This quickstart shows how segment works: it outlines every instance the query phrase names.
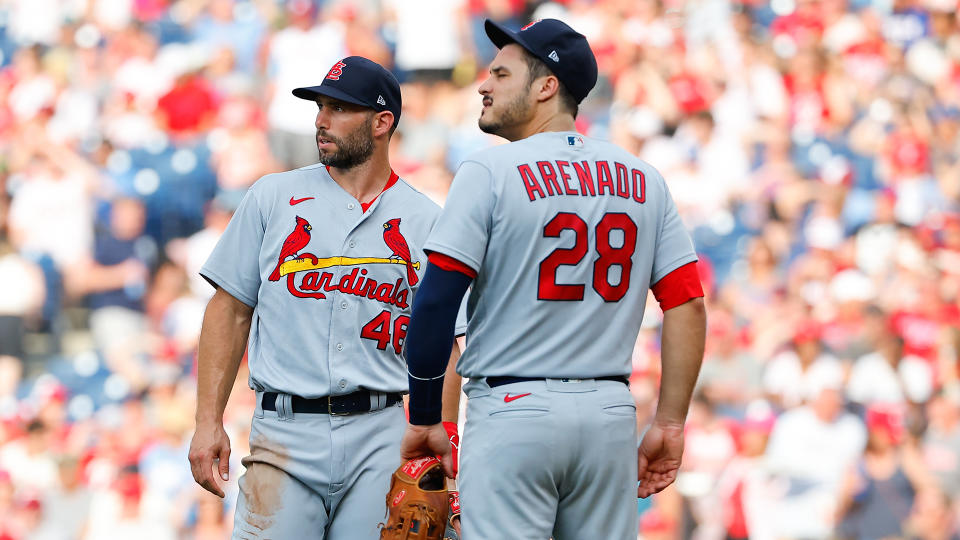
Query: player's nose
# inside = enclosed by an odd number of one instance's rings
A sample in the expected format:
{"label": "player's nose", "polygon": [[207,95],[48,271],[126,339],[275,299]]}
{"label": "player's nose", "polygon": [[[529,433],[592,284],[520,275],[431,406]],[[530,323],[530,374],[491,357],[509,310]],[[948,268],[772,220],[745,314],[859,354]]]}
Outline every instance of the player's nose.
{"label": "player's nose", "polygon": [[484,96],[486,96],[492,92],[492,85],[491,83],[492,77],[488,77],[480,86],[478,89],[478,93]]}
{"label": "player's nose", "polygon": [[320,109],[317,113],[315,120],[315,126],[317,130],[329,128],[329,114],[326,113],[324,109]]}

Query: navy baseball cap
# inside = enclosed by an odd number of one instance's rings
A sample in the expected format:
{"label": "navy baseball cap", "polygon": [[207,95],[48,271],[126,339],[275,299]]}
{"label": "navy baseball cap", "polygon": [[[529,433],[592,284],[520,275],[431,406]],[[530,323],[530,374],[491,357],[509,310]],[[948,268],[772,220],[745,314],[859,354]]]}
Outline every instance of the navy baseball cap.
{"label": "navy baseball cap", "polygon": [[485,21],[485,33],[499,49],[511,43],[516,43],[545,63],[579,103],[585,98],[595,85],[598,77],[598,69],[596,59],[585,37],[558,19],[543,19],[529,24],[516,31],[512,31],[489,19]]}
{"label": "navy baseball cap", "polygon": [[295,97],[316,102],[317,97],[322,95],[342,101],[374,109],[378,112],[388,110],[394,114],[394,127],[398,124],[401,112],[401,93],[399,83],[392,73],[377,63],[361,56],[350,56],[339,61],[331,68],[320,85],[316,86],[296,88],[292,92]]}

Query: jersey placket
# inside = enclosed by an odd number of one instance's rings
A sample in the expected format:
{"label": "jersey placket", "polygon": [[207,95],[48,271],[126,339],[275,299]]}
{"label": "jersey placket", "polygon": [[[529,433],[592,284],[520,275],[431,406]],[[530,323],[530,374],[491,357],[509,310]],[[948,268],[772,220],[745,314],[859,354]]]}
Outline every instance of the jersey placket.
{"label": "jersey placket", "polygon": [[[354,349],[358,336],[354,335],[357,331],[355,327],[356,317],[349,317],[350,308],[356,301],[349,299],[349,294],[337,289],[332,296],[329,332],[330,337],[329,344],[328,363],[330,386],[330,395],[344,394],[350,382],[339,373],[338,367],[341,362],[346,362],[349,355],[358,353]],[[352,219],[356,220],[343,238],[339,247],[339,255],[345,257],[366,256],[366,252],[359,254],[358,249],[362,250],[368,248],[360,238],[363,230],[373,211],[372,207],[364,212],[356,199],[345,203],[346,215],[343,221],[347,223]],[[350,267],[340,266],[335,277],[337,283],[350,272]]]}

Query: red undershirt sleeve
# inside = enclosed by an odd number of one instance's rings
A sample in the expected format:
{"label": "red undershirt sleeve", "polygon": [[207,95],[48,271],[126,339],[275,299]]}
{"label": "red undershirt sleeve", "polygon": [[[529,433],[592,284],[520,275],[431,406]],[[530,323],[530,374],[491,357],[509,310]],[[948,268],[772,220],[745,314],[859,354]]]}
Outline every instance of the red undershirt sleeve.
{"label": "red undershirt sleeve", "polygon": [[429,263],[447,271],[454,271],[462,273],[472,279],[476,279],[477,272],[467,265],[456,259],[438,252],[433,252],[429,254],[428,259]]}
{"label": "red undershirt sleeve", "polygon": [[683,304],[692,299],[705,296],[704,295],[695,261],[679,267],[668,274],[651,287],[655,297],[659,303],[662,310],[665,311]]}

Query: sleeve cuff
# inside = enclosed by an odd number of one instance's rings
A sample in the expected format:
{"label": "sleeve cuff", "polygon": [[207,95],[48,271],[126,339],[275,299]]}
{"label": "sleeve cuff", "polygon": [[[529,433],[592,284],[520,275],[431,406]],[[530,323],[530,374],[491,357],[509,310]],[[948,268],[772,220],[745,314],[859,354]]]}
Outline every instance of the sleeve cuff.
{"label": "sleeve cuff", "polygon": [[692,299],[704,296],[702,287],[697,269],[696,262],[691,262],[679,267],[668,274],[651,287],[655,297],[659,303],[662,310],[665,311],[683,304]]}
{"label": "sleeve cuff", "polygon": [[216,274],[205,268],[201,270],[200,275],[215,288],[221,288],[239,301],[254,309],[257,303],[256,299],[242,293],[238,288],[227,282]]}
{"label": "sleeve cuff", "polygon": [[477,273],[473,268],[454,258],[439,252],[431,252],[428,257],[429,263],[447,271],[453,271],[461,273],[472,279],[476,279]]}

